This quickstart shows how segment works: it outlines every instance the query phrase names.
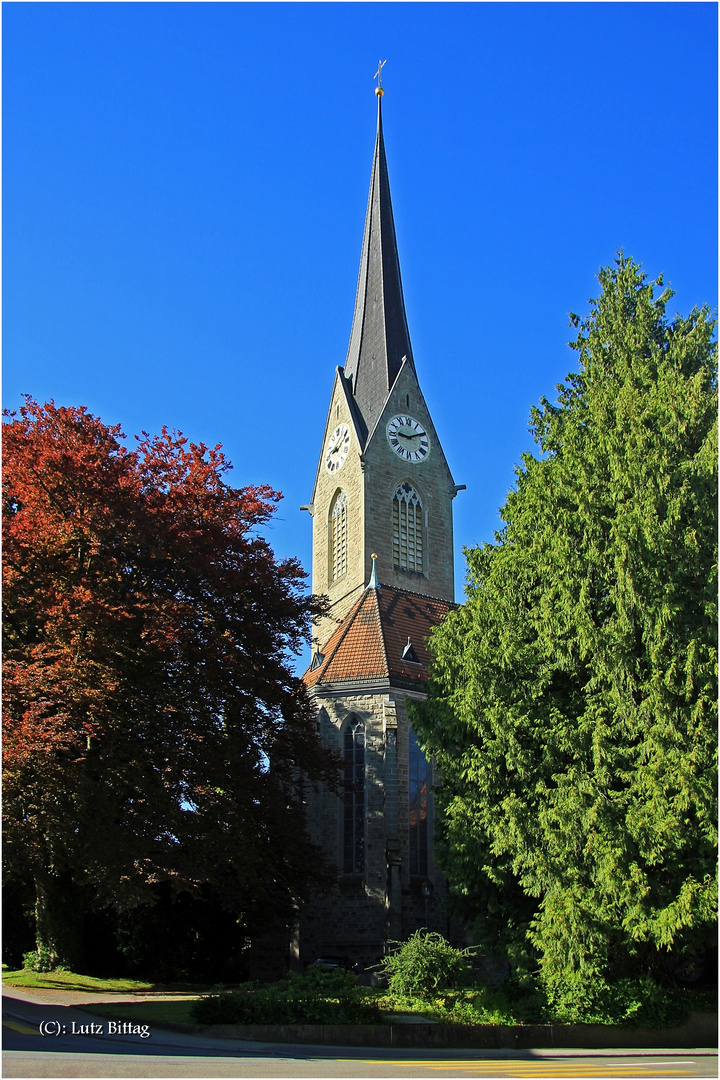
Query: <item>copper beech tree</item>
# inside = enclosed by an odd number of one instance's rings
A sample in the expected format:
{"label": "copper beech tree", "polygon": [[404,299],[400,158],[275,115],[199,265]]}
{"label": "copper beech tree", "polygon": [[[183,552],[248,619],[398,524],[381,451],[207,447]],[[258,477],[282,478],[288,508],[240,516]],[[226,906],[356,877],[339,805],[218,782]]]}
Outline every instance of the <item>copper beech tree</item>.
{"label": "copper beech tree", "polygon": [[250,931],[287,916],[321,867],[306,837],[296,778],[328,779],[334,768],[318,747],[310,704],[288,663],[307,633],[318,602],[303,592],[303,572],[295,560],[278,561],[257,530],[269,520],[280,496],[268,487],[231,488],[224,478],[230,466],[221,453],[166,430],[127,449],[118,426],[107,426],[84,409],[28,401],[4,423],[4,801],[6,866],[9,877],[33,883],[38,947],[57,961],[78,963],[82,908],[104,906],[126,909],[147,901],[159,883],[196,893],[209,884]]}

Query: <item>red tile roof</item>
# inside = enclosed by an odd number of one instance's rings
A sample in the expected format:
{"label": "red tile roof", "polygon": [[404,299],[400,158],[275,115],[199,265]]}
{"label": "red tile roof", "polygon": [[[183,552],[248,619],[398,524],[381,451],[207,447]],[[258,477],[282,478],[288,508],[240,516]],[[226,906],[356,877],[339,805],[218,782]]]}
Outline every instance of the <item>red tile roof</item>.
{"label": "red tile roof", "polygon": [[[429,597],[384,585],[376,589],[368,587],[324,647],[324,661],[313,670],[308,670],[303,677],[306,686],[389,679],[392,685],[408,688],[427,680],[430,657],[425,643],[433,628],[442,622],[454,605],[448,601]],[[402,654],[409,638],[419,663],[402,660]]]}

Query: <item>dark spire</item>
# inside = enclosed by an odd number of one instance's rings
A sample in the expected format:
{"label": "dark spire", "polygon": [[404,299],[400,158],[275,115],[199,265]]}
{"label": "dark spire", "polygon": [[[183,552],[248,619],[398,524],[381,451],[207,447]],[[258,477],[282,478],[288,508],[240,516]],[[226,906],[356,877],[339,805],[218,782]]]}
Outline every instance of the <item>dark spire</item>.
{"label": "dark spire", "polygon": [[377,133],[351,337],[344,372],[351,381],[352,392],[368,433],[373,430],[405,357],[412,366],[413,360],[404,304],[382,128],[381,103],[383,90],[377,87],[378,109]]}

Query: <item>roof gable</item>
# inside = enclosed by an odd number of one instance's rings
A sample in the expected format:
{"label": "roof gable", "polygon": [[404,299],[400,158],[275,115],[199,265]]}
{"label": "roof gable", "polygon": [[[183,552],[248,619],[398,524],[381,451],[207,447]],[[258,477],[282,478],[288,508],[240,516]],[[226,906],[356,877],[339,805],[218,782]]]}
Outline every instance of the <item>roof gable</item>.
{"label": "roof gable", "polygon": [[367,436],[367,430],[353,398],[342,368],[337,366],[324,430],[322,448],[315,474],[311,504],[314,504],[320,475],[324,464],[324,456],[328,437],[335,425],[333,418],[333,407],[340,395],[347,406],[350,420],[361,451],[365,444]]}
{"label": "roof gable", "polygon": [[[326,644],[322,662],[315,661],[302,678],[308,687],[341,683],[389,680],[390,684],[403,688],[419,688],[427,679],[430,660],[427,641],[434,627],[440,624],[455,605],[447,601],[384,585],[377,588],[368,587]],[[408,639],[412,647],[411,653],[407,651]]]}

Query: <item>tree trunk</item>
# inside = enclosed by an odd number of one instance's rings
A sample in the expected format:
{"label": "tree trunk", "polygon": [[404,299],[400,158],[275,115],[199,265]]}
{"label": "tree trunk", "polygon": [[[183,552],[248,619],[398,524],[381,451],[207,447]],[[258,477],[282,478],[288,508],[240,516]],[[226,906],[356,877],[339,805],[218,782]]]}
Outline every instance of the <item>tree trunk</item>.
{"label": "tree trunk", "polygon": [[84,907],[70,874],[55,875],[44,870],[36,870],[34,875],[36,899],[35,903],[36,939],[39,958],[44,957],[52,967],[63,965],[73,971],[80,971],[83,957],[83,939]]}

